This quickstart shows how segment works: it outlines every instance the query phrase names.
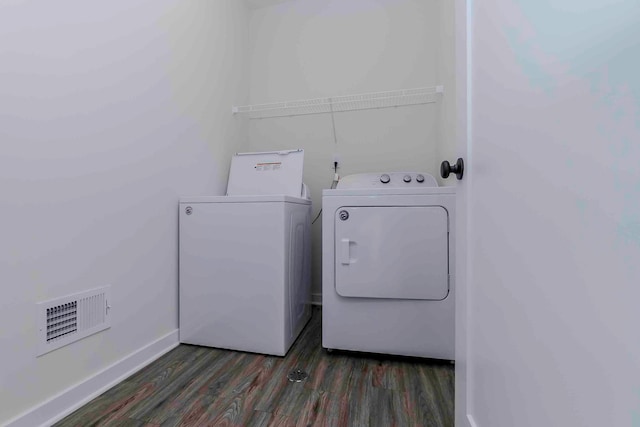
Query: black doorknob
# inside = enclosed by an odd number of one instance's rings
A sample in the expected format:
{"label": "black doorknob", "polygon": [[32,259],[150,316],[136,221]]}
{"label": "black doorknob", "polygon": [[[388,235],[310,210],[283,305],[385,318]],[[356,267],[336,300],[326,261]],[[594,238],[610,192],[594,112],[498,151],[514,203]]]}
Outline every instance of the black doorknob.
{"label": "black doorknob", "polygon": [[440,171],[442,178],[448,178],[451,173],[455,174],[458,180],[462,179],[464,171],[464,163],[462,158],[458,158],[455,165],[452,166],[447,160],[442,162]]}

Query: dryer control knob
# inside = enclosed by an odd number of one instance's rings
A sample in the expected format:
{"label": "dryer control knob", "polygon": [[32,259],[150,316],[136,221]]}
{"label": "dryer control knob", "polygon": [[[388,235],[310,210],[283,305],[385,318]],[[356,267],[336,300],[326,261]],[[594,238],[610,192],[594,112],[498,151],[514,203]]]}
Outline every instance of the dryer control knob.
{"label": "dryer control knob", "polygon": [[406,175],[403,177],[403,181],[406,183],[412,182],[411,181],[411,177],[410,175]]}
{"label": "dryer control knob", "polygon": [[380,178],[380,182],[383,182],[381,183],[386,184],[390,182],[390,176],[387,174],[382,174]]}
{"label": "dryer control knob", "polygon": [[423,183],[425,179],[423,175],[422,174],[418,174],[416,177],[416,181],[420,183]]}

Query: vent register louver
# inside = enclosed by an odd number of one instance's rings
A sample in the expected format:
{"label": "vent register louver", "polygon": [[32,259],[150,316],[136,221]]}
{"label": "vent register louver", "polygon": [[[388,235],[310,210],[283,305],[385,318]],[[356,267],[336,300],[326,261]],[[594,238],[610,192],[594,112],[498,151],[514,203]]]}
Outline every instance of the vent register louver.
{"label": "vent register louver", "polygon": [[37,355],[39,356],[81,339],[110,327],[110,286],[104,287],[44,302],[38,303],[38,330],[39,334]]}
{"label": "vent register louver", "polygon": [[46,339],[48,343],[69,334],[77,332],[77,301],[63,304],[49,308],[47,308],[47,330]]}

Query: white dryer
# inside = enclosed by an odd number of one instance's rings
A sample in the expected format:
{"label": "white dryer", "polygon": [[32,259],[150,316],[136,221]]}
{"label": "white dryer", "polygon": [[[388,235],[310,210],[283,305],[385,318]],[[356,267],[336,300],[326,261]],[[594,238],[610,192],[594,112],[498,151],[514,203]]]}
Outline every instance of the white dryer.
{"label": "white dryer", "polygon": [[233,156],[226,196],[181,198],[180,203],[180,292],[180,341],[184,343],[284,356],[310,317],[310,227],[311,203],[302,180],[303,150],[278,152],[256,153],[240,153]]}
{"label": "white dryer", "polygon": [[396,173],[351,175],[342,179],[335,190],[323,190],[323,347],[327,348],[454,360],[455,302],[454,293],[455,187],[439,187],[435,179],[427,173]]}

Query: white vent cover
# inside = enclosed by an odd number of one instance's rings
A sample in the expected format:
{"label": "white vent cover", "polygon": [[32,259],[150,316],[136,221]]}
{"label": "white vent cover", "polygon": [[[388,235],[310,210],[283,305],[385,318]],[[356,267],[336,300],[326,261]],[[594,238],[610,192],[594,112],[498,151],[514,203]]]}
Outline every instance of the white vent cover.
{"label": "white vent cover", "polygon": [[110,327],[110,286],[104,287],[48,301],[37,303],[38,321],[38,348],[37,355],[39,356]]}

